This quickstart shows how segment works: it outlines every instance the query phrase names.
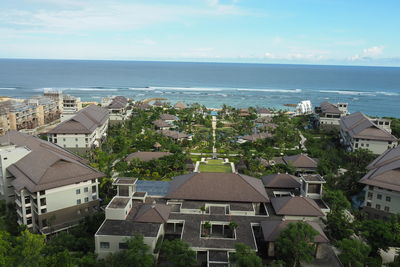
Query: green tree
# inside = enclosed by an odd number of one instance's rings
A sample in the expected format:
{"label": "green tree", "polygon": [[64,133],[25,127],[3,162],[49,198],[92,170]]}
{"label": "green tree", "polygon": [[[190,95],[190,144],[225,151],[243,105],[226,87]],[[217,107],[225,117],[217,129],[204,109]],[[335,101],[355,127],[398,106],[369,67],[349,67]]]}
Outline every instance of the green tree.
{"label": "green tree", "polygon": [[232,257],[232,261],[235,267],[261,267],[263,266],[261,258],[257,256],[256,252],[252,249],[244,244],[238,242],[235,246],[236,251],[234,255]]}
{"label": "green tree", "polygon": [[45,236],[43,235],[33,234],[27,230],[24,230],[21,235],[16,238],[16,245],[14,249],[15,260],[16,266],[23,266],[38,267],[43,266],[45,260],[42,252],[45,246]]}
{"label": "green tree", "polygon": [[336,245],[341,252],[339,256],[340,260],[344,266],[353,267],[361,267],[366,266],[367,259],[371,249],[368,245],[363,242],[359,240],[353,239],[344,239],[337,242]]}
{"label": "green tree", "polygon": [[327,214],[327,216],[326,220],[324,220],[325,225],[326,225],[325,229],[327,232],[329,238],[335,240],[340,240],[346,238],[350,238],[351,236],[354,232],[352,223],[350,222],[348,217],[345,215],[344,211],[336,210],[330,210],[332,211]]}
{"label": "green tree", "polygon": [[0,231],[0,266],[7,266],[5,267],[11,266],[9,267],[13,266],[13,258],[11,252],[12,252],[12,248],[11,237],[9,233],[4,231]]}
{"label": "green tree", "polygon": [[280,234],[278,238],[275,243],[276,252],[278,258],[284,260],[289,264],[293,264],[293,266],[298,266],[300,263],[300,261],[311,262],[316,249],[314,239],[318,232],[312,228],[309,224],[302,222],[298,222],[294,223],[289,223],[286,228]]}
{"label": "green tree", "polygon": [[120,266],[125,266],[146,267],[150,267],[154,265],[154,259],[150,252],[150,248],[145,244],[143,240],[143,236],[139,236],[139,235],[127,240],[128,249],[120,251],[116,253],[110,255],[105,261],[106,266],[111,266],[115,267]]}
{"label": "green tree", "polygon": [[323,198],[327,203],[332,211],[340,211],[348,209],[350,209],[351,205],[350,203],[344,194],[343,191],[337,190],[325,190]]}
{"label": "green tree", "polygon": [[164,240],[161,250],[162,258],[173,266],[176,267],[189,267],[196,266],[196,253],[192,250],[190,248],[188,244],[178,239],[170,241],[168,240]]}

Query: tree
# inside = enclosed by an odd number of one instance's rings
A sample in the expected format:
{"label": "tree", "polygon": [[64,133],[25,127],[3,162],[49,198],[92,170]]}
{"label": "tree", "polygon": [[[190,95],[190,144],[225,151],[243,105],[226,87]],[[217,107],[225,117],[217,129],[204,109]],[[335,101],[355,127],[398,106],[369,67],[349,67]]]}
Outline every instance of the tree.
{"label": "tree", "polygon": [[326,226],[325,230],[326,230],[328,235],[330,239],[336,240],[340,240],[346,238],[350,238],[353,233],[354,233],[353,228],[353,226],[351,222],[349,222],[349,218],[345,215],[344,211],[336,210],[330,210],[332,211],[327,214],[327,218],[324,222]]}
{"label": "tree", "polygon": [[278,238],[275,243],[276,252],[278,258],[286,261],[286,262],[295,266],[299,265],[301,261],[311,262],[316,249],[314,239],[318,232],[312,228],[309,224],[302,222],[298,222],[294,223],[289,223],[286,228],[280,234]]}
{"label": "tree", "polygon": [[192,267],[196,266],[197,261],[196,260],[196,252],[190,249],[189,245],[179,239],[170,241],[168,240],[164,240],[161,250],[161,254],[163,259],[164,259],[175,267]]}
{"label": "tree", "polygon": [[11,254],[12,249],[11,242],[11,237],[9,233],[4,231],[0,231],[0,266],[13,266],[13,258]]}
{"label": "tree", "polygon": [[43,249],[45,246],[45,236],[43,235],[33,234],[27,230],[24,230],[21,235],[16,238],[16,245],[14,249],[14,255],[19,255],[15,259],[16,265],[21,266],[25,266],[38,267],[43,266],[45,258],[42,254]]}
{"label": "tree", "polygon": [[127,245],[128,249],[120,251],[116,253],[110,255],[106,260],[106,266],[125,266],[146,267],[152,267],[154,264],[154,259],[151,254],[149,246],[146,245],[143,240],[143,236],[137,235],[132,238],[127,240]]}
{"label": "tree", "polygon": [[370,254],[371,249],[368,245],[363,242],[359,240],[353,239],[344,239],[337,242],[336,245],[341,252],[339,256],[340,260],[344,266],[355,267],[361,267],[366,266],[366,261],[367,263],[369,252]]}
{"label": "tree", "polygon": [[236,251],[234,255],[232,257],[232,261],[235,267],[261,267],[263,266],[261,258],[257,256],[256,252],[252,249],[244,244],[238,242],[235,246]]}
{"label": "tree", "polygon": [[324,195],[324,199],[327,203],[332,211],[342,211],[348,209],[350,209],[351,205],[344,194],[343,191],[337,190],[325,190]]}

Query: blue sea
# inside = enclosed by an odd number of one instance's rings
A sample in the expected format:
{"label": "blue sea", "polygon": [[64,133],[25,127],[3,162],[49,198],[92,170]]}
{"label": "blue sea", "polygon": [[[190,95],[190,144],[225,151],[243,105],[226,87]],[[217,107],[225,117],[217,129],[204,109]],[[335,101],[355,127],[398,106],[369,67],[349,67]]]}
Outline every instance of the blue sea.
{"label": "blue sea", "polygon": [[84,100],[100,101],[101,97],[115,95],[122,95],[138,100],[155,97],[165,98],[172,104],[178,101],[189,103],[197,102],[207,106],[217,108],[224,104],[240,107],[256,106],[289,109],[283,104],[295,104],[302,100],[311,100],[314,106],[324,101],[337,102],[349,102],[350,112],[361,111],[373,116],[389,116],[400,117],[400,68],[394,67],[331,66],[313,65],[248,64],[236,63],[201,63],[167,62],[115,61],[54,60],[0,59],[0,95],[22,98],[42,94],[44,89],[58,89],[72,95],[79,96]]}

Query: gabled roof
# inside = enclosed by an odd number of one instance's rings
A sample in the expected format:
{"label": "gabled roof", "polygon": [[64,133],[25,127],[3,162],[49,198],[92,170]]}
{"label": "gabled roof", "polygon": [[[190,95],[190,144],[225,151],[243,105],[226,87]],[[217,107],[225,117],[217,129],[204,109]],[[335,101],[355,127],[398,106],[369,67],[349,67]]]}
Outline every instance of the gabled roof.
{"label": "gabled roof", "polygon": [[161,128],[167,127],[171,127],[171,125],[164,121],[159,119],[160,120],[156,120],[152,122],[156,127]]}
{"label": "gabled roof", "polygon": [[47,133],[54,134],[61,134],[65,133],[66,134],[70,133],[73,134],[77,133],[84,134],[89,134],[93,132],[96,128],[102,125],[107,121],[109,116],[109,112],[107,109],[100,107],[96,105],[91,105],[81,110],[74,116],[70,119],[61,123]]}
{"label": "gabled roof", "polygon": [[111,102],[108,106],[108,109],[120,109],[125,108],[128,104],[128,99],[123,96],[117,96],[113,98]]}
{"label": "gabled roof", "polygon": [[161,130],[157,131],[157,132],[167,137],[174,138],[172,139],[177,139],[177,140],[179,139],[186,138],[190,137],[187,134],[178,132],[179,131],[164,130]]}
{"label": "gabled roof", "polygon": [[370,170],[359,182],[363,184],[371,185],[381,187],[383,188],[400,192],[400,147],[396,147],[386,151],[369,165],[368,168]]}
{"label": "gabled roof", "polygon": [[213,173],[192,173],[175,177],[171,183],[166,198],[171,199],[196,200],[228,201],[237,202],[269,202],[269,200],[261,180],[256,178],[235,173]]}
{"label": "gabled roof", "polygon": [[174,121],[178,119],[175,115],[167,114],[161,114],[160,117],[160,119],[165,121],[166,120],[174,120]]}
{"label": "gabled roof", "polygon": [[187,106],[182,102],[178,102],[173,106],[176,108],[181,109],[185,109]]}
{"label": "gabled roof", "polygon": [[270,188],[300,188],[301,184],[296,178],[295,176],[286,173],[279,173],[277,174],[273,174],[261,177],[263,183],[265,187]]}
{"label": "gabled roof", "polygon": [[143,204],[139,209],[133,219],[134,221],[139,222],[160,223],[164,223],[168,220],[171,210],[172,207],[164,204],[153,204],[155,205],[147,204]]}
{"label": "gabled roof", "polygon": [[135,152],[128,155],[125,160],[128,161],[132,160],[132,159],[136,158],[142,161],[148,161],[161,158],[167,156],[172,155],[172,153],[168,152],[144,152],[138,151],[140,152]]}
{"label": "gabled roof", "polygon": [[310,198],[298,196],[293,197],[291,196],[284,197],[276,197],[271,199],[271,202],[276,214],[286,216],[284,215],[291,216],[304,216],[317,217],[324,216],[324,214],[321,210],[316,202]]}
{"label": "gabled roof", "polygon": [[35,192],[72,184],[97,178],[104,177],[104,174],[87,165],[85,160],[51,143],[38,138],[14,131],[10,131],[4,136],[0,137],[0,142],[3,143],[9,140],[13,144],[17,146],[25,146],[32,151],[6,169],[16,178],[12,183],[16,190],[27,189],[31,192]]}
{"label": "gabled roof", "polygon": [[[261,222],[261,226],[264,239],[264,241],[269,242],[273,242],[277,240],[281,232],[287,227],[289,223],[295,223],[300,221],[294,221],[288,220],[284,221],[278,220],[268,220],[270,221],[265,221]],[[314,239],[314,242],[319,243],[327,243],[330,241],[329,240],[318,223],[314,222],[305,221],[304,223],[306,223],[312,227],[312,228],[318,232]]]}
{"label": "gabled roof", "polygon": [[290,164],[297,168],[317,168],[318,164],[317,160],[310,157],[304,154],[297,154],[299,155],[286,156],[282,157],[283,161],[287,164]]}
{"label": "gabled roof", "polygon": [[242,139],[252,142],[256,141],[260,139],[272,138],[272,134],[268,133],[255,133],[255,134],[243,136]]}
{"label": "gabled roof", "polygon": [[340,123],[341,128],[347,132],[353,138],[357,138],[374,140],[387,141],[397,141],[397,138],[395,137],[387,131],[381,128],[371,121],[367,116],[360,112],[357,112],[341,118]]}
{"label": "gabled roof", "polygon": [[272,114],[272,111],[266,108],[261,108],[257,110],[257,113],[260,114]]}
{"label": "gabled roof", "polygon": [[327,102],[323,102],[320,104],[321,112],[323,113],[340,114],[344,113],[343,112],[339,110],[339,108],[335,105],[331,103]]}

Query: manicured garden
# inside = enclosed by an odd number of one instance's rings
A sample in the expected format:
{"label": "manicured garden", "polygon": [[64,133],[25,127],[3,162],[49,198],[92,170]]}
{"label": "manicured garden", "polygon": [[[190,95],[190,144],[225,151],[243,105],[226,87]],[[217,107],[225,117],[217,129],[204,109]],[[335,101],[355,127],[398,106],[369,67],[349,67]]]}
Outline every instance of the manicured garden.
{"label": "manicured garden", "polygon": [[201,172],[216,172],[227,173],[231,173],[232,171],[231,165],[228,163],[224,163],[223,160],[208,160],[207,163],[200,163],[199,170]]}

